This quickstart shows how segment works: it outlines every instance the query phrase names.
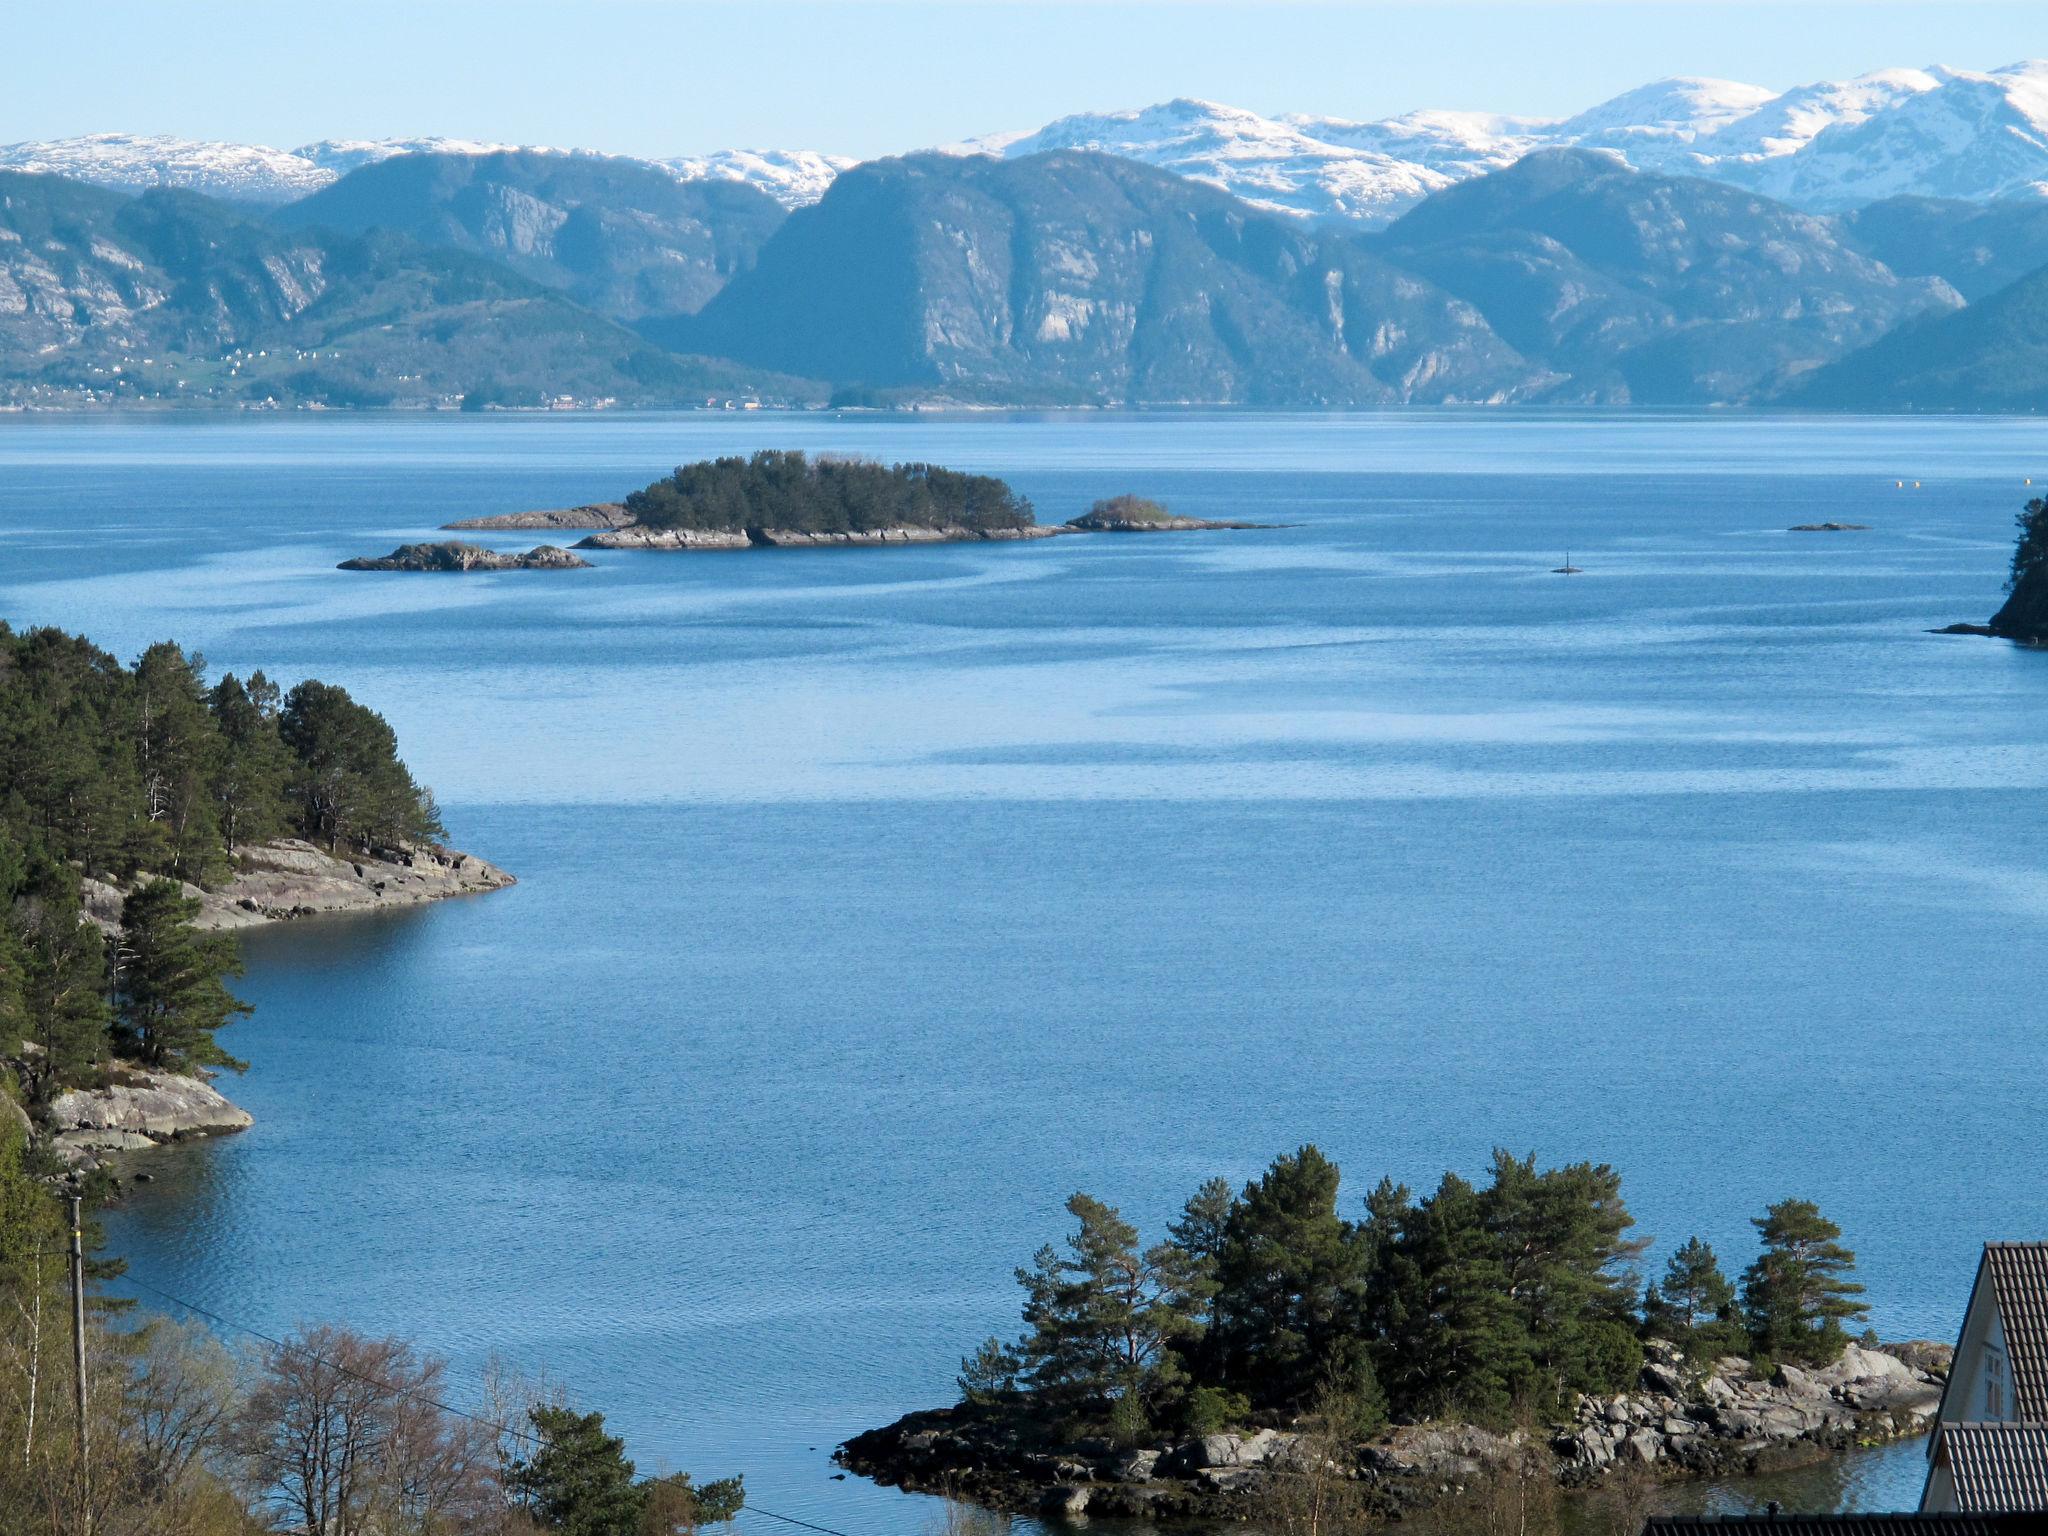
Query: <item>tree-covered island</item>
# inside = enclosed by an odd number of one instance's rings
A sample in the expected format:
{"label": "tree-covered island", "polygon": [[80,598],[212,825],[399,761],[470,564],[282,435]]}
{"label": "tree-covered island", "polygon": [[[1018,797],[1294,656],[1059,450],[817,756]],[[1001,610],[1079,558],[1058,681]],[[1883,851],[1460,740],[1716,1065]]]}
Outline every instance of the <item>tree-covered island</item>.
{"label": "tree-covered island", "polygon": [[1588,1162],[1550,1168],[1498,1151],[1483,1184],[1449,1173],[1424,1196],[1384,1178],[1345,1216],[1336,1165],[1306,1145],[1239,1189],[1215,1178],[1193,1193],[1160,1241],[1148,1245],[1116,1209],[1084,1193],[1067,1202],[1072,1230],[1016,1272],[1023,1295],[1021,1337],[986,1341],[961,1364],[960,1404],[854,1438],[839,1453],[849,1468],[903,1486],[956,1492],[1001,1508],[1174,1518],[1255,1518],[1283,1531],[1346,1531],[1437,1505],[1446,1530],[1482,1529],[1480,1506],[1499,1498],[1551,1506],[1560,1486],[1593,1485],[1641,1504],[1660,1474],[1750,1469],[1910,1431],[1934,1411],[1940,1362],[1916,1347],[1889,1354],[1849,1339],[1867,1311],[1838,1229],[1807,1200],[1781,1200],[1755,1221],[1760,1251],[1734,1279],[1708,1244],[1691,1238],[1646,1282],[1617,1172]]}

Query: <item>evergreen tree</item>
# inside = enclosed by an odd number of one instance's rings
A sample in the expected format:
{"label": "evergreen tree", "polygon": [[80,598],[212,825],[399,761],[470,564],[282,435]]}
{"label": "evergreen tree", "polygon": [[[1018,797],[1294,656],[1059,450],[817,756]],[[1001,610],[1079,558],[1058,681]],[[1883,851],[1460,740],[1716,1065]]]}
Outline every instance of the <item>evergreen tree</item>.
{"label": "evergreen tree", "polygon": [[1736,1313],[1736,1289],[1723,1273],[1712,1247],[1694,1236],[1670,1256],[1662,1280],[1646,1290],[1643,1309],[1646,1332],[1670,1340],[1690,1355],[1699,1356],[1704,1349],[1739,1344],[1727,1330]]}
{"label": "evergreen tree", "polygon": [[199,1066],[243,1067],[217,1045],[213,1034],[252,1009],[229,992],[223,978],[242,974],[243,968],[234,942],[224,935],[200,933],[193,925],[200,903],[184,896],[175,882],[150,879],[126,898],[116,958],[117,1042],[124,1052],[155,1068],[177,1071]]}
{"label": "evergreen tree", "polygon": [[1532,1156],[1519,1161],[1499,1148],[1494,1153],[1492,1182],[1480,1197],[1482,1221],[1497,1246],[1509,1296],[1528,1342],[1541,1409],[1551,1407],[1576,1391],[1616,1392],[1632,1384],[1641,1361],[1631,1327],[1637,1280],[1633,1265],[1645,1245],[1622,1236],[1634,1223],[1620,1196],[1620,1177],[1610,1166],[1582,1163],[1539,1171]]}
{"label": "evergreen tree", "polygon": [[1386,1367],[1381,1376],[1398,1410],[1432,1416],[1461,1412],[1483,1420],[1506,1421],[1516,1395],[1528,1387],[1536,1374],[1530,1337],[1512,1297],[1499,1245],[1485,1224],[1486,1211],[1477,1189],[1456,1174],[1446,1174],[1435,1192],[1409,1210],[1403,1218],[1394,1268],[1402,1290],[1389,1300],[1390,1332],[1384,1344]]}
{"label": "evergreen tree", "polygon": [[219,732],[207,709],[201,680],[202,660],[165,641],[146,650],[134,669],[135,742],[145,818],[156,857],[146,858],[146,867],[164,870],[188,882],[201,883],[220,865],[221,839],[210,790],[220,746]]}
{"label": "evergreen tree", "polygon": [[332,851],[345,844],[365,848],[394,848],[444,835],[431,795],[416,784],[397,756],[395,734],[381,716],[354,701],[344,689],[310,680],[295,687],[287,697],[279,719],[280,736],[298,759],[290,789],[300,808],[300,824],[306,836],[325,841]]}
{"label": "evergreen tree", "polygon": [[2016,519],[2019,535],[2012,558],[2006,591],[2012,591],[2044,565],[2048,565],[2048,499],[2036,497],[2028,501]]}
{"label": "evergreen tree", "polygon": [[31,1102],[41,1102],[81,1080],[106,1051],[108,1024],[106,946],[97,927],[86,921],[81,910],[78,879],[68,866],[46,862],[36,871],[15,903],[7,925],[19,974],[17,1022],[24,1036],[39,1045],[40,1051],[23,1059],[24,1086]]}
{"label": "evergreen tree", "polygon": [[284,794],[294,763],[278,731],[279,689],[258,670],[245,683],[228,673],[211,690],[207,703],[221,739],[209,785],[222,838],[229,853],[242,846],[266,842],[284,830]]}
{"label": "evergreen tree", "polygon": [[1311,1145],[1276,1160],[1261,1178],[1248,1184],[1230,1213],[1215,1268],[1217,1289],[1212,1304],[1213,1355],[1225,1383],[1264,1405],[1297,1406],[1308,1402],[1333,1367],[1353,1368],[1364,1296],[1360,1253],[1352,1228],[1337,1215],[1339,1169]]}
{"label": "evergreen tree", "polygon": [[1814,1202],[1789,1198],[1768,1207],[1765,1217],[1752,1219],[1763,1241],[1763,1251],[1743,1276],[1742,1300],[1755,1350],[1775,1358],[1824,1363],[1839,1357],[1847,1341],[1844,1325],[1867,1315],[1868,1305],[1856,1299],[1865,1288],[1847,1278],[1854,1268],[1855,1254],[1839,1243],[1840,1227],[1823,1217]]}
{"label": "evergreen tree", "polygon": [[634,1480],[634,1464],[625,1456],[623,1440],[606,1433],[601,1413],[582,1414],[562,1406],[534,1405],[528,1415],[539,1444],[530,1457],[514,1464],[507,1482],[516,1499],[543,1530],[566,1536],[640,1536],[647,1491]]}
{"label": "evergreen tree", "polygon": [[1079,1192],[1066,1203],[1079,1228],[1068,1237],[1066,1254],[1048,1245],[1039,1252],[1031,1268],[1016,1271],[1026,1295],[1023,1316],[1029,1330],[1018,1346],[1024,1378],[1042,1399],[1077,1409],[1129,1394],[1155,1398],[1177,1386],[1181,1372],[1170,1347],[1198,1327],[1183,1306],[1188,1279],[1187,1256],[1166,1243],[1141,1253],[1137,1231],[1113,1208]]}

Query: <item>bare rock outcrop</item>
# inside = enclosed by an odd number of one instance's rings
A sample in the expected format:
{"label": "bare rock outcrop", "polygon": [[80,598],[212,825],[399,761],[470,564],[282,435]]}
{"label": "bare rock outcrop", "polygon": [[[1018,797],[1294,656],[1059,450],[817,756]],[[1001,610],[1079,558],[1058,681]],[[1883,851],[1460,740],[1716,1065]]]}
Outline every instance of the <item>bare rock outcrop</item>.
{"label": "bare rock outcrop", "polygon": [[[212,891],[187,884],[183,891],[202,905],[196,925],[208,929],[239,929],[315,915],[377,911],[505,888],[517,882],[512,875],[476,857],[437,845],[386,851],[384,856],[333,854],[302,840],[288,839],[241,851],[233,879]],[[87,915],[108,932],[118,928],[125,893],[104,882],[88,879],[82,883]]]}
{"label": "bare rock outcrop", "polygon": [[360,557],[341,562],[337,569],[349,571],[447,573],[575,569],[589,569],[591,563],[567,550],[553,545],[541,545],[523,553],[492,550],[472,543],[447,541],[402,545],[383,557]]}
{"label": "bare rock outcrop", "polygon": [[68,1164],[97,1161],[97,1154],[142,1149],[191,1136],[223,1134],[248,1128],[253,1118],[201,1078],[171,1073],[122,1070],[103,1087],[70,1090],[54,1099],[43,1112],[51,1146]]}

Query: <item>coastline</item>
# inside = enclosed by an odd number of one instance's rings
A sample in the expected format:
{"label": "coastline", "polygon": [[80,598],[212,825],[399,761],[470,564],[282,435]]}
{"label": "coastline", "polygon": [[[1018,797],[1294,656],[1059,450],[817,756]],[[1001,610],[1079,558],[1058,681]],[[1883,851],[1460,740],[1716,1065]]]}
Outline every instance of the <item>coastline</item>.
{"label": "coastline", "polygon": [[[181,890],[202,905],[195,927],[209,932],[238,932],[304,919],[405,909],[452,897],[483,894],[517,884],[515,876],[482,859],[442,845],[407,848],[388,859],[339,857],[298,839],[282,839],[239,853],[234,878],[212,890],[186,884]],[[233,1133],[253,1125],[253,1117],[218,1090],[215,1074],[161,1073],[116,1063],[102,1087],[69,1090],[50,1101],[39,1122],[8,1100],[32,1136],[41,1137],[74,1176],[108,1166],[113,1157],[185,1140]],[[124,893],[104,881],[82,881],[87,919],[107,933],[119,932]],[[151,1175],[137,1171],[130,1182],[147,1182]]]}
{"label": "coastline", "polygon": [[[1560,1488],[1592,1491],[1625,1467],[1644,1468],[1661,1483],[1762,1474],[1821,1462],[1848,1451],[1921,1435],[1937,1413],[1952,1350],[1931,1340],[1848,1348],[1839,1362],[1818,1371],[1783,1365],[1760,1378],[1745,1359],[1724,1357],[1703,1370],[1690,1367],[1671,1346],[1652,1341],[1637,1391],[1611,1398],[1583,1397],[1565,1422],[1502,1433],[1469,1423],[1438,1421],[1397,1426],[1355,1447],[1355,1464],[1344,1472],[1378,1513],[1396,1517],[1428,1506],[1541,1451]],[[1194,1437],[1151,1437],[1123,1446],[1101,1437],[1064,1438],[1055,1426],[1008,1407],[963,1406],[912,1413],[887,1426],[855,1436],[836,1449],[833,1460],[850,1472],[905,1491],[954,1494],[1005,1514],[1141,1518],[1164,1523],[1252,1520],[1283,1481],[1304,1471],[1297,1431],[1273,1425]]]}

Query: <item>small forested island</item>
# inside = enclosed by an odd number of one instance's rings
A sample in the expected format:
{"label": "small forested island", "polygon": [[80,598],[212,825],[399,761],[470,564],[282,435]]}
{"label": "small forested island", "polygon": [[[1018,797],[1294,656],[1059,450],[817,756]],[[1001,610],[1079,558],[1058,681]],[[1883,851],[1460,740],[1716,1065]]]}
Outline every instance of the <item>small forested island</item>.
{"label": "small forested island", "polygon": [[1127,493],[1095,502],[1088,512],[1067,522],[1066,528],[1084,532],[1141,532],[1260,529],[1276,526],[1249,522],[1207,520],[1175,515],[1157,501]]}
{"label": "small forested island", "polygon": [[1032,539],[1058,532],[1036,524],[1031,504],[1001,480],[921,463],[886,465],[863,459],[764,449],[748,458],[732,456],[680,466],[669,476],[627,496],[623,504],[632,524],[594,534],[579,543],[578,548],[727,548]]}
{"label": "small forested island", "polygon": [[1849,522],[1830,521],[1792,525],[1788,531],[1799,532],[1826,532],[1869,531],[1869,525]]}
{"label": "small forested island", "polygon": [[[885,464],[861,458],[766,449],[749,457],[731,456],[680,466],[670,475],[617,501],[470,518],[442,525],[447,531],[592,530],[574,548],[618,550],[738,550],[754,548],[853,547],[984,541],[1023,541],[1094,532],[1146,532],[1268,528],[1276,525],[1179,517],[1157,502],[1127,493],[1098,501],[1083,515],[1057,525],[1038,524],[1031,502],[999,479],[922,463]],[[498,569],[506,566],[437,563],[459,558],[432,551],[476,551],[475,545],[408,545],[383,559],[346,562],[345,569]],[[555,550],[544,546],[519,559],[556,565]]]}
{"label": "small forested island", "polygon": [[1955,623],[1934,632],[1994,636],[2033,645],[2048,643],[2048,499],[2030,498],[2016,518],[2018,534],[2005,585],[2006,601],[1986,624]]}
{"label": "small forested island", "polygon": [[353,571],[464,573],[475,571],[510,571],[591,568],[588,561],[559,546],[541,545],[523,553],[497,551],[465,541],[403,544],[384,557],[360,557],[340,562],[338,569]]}
{"label": "small forested island", "polygon": [[961,1363],[958,1406],[919,1413],[849,1440],[836,1454],[848,1469],[903,1488],[952,1492],[1005,1511],[1255,1522],[1276,1530],[1356,1531],[1392,1515],[1425,1530],[1555,1532],[1562,1489],[1617,1504],[1613,1530],[1636,1530],[1660,1477],[1765,1469],[1920,1430],[1937,1410],[1948,1357],[1944,1346],[1850,1340],[1866,1309],[1838,1228],[1806,1200],[1783,1199],[1755,1220],[1761,1250],[1735,1283],[1697,1237],[1677,1248],[1654,1283],[1644,1283],[1617,1172],[1588,1162],[1550,1168],[1498,1151],[1484,1185],[1449,1174],[1425,1197],[1384,1179],[1366,1195],[1357,1221],[1340,1215],[1338,1167],[1307,1145],[1238,1190],[1216,1178],[1195,1191],[1162,1241],[1148,1246],[1114,1208],[1084,1193],[1067,1202],[1074,1229],[1019,1270],[1024,1334],[1013,1342],[990,1338]]}

